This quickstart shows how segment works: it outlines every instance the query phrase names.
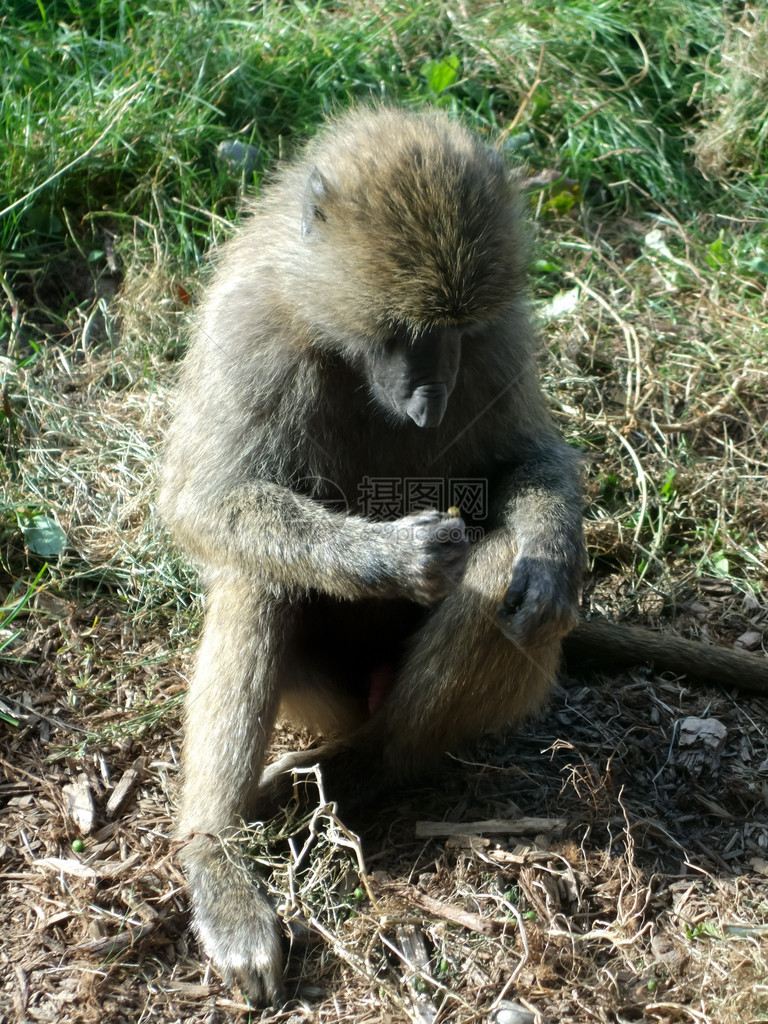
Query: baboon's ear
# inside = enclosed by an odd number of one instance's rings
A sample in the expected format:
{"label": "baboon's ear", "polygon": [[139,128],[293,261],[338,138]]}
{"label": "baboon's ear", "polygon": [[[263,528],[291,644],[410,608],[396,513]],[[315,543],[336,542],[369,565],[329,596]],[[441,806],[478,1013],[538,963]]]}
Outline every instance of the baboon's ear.
{"label": "baboon's ear", "polygon": [[326,217],[322,208],[322,203],[327,198],[328,186],[316,166],[311,170],[304,192],[302,208],[302,221],[301,226],[302,238],[306,238],[314,229],[316,220],[326,221]]}

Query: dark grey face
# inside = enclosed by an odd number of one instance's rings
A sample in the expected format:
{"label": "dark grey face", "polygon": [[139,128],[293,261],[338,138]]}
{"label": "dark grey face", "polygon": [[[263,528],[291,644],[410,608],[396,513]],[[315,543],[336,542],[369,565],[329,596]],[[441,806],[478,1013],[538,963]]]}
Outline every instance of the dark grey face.
{"label": "dark grey face", "polygon": [[460,362],[462,329],[456,326],[429,327],[414,337],[403,327],[395,330],[382,349],[378,350],[369,358],[369,379],[374,396],[385,409],[393,411],[402,419],[409,418],[419,427],[438,427],[443,418],[449,397],[455,385]]}

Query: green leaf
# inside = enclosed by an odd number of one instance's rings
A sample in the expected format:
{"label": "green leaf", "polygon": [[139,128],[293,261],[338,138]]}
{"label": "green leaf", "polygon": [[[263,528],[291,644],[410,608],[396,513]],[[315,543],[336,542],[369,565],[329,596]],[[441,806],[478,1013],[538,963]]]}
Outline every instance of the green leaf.
{"label": "green leaf", "polygon": [[428,61],[422,67],[422,73],[432,91],[438,95],[457,81],[460,62],[458,56],[452,54],[439,61]]}
{"label": "green leaf", "polygon": [[676,469],[673,467],[668,470],[664,483],[660,489],[660,493],[663,498],[668,500],[673,497],[676,492],[676,488],[674,483],[676,474]]}
{"label": "green leaf", "polygon": [[717,239],[710,244],[707,250],[708,254],[707,261],[714,269],[728,261],[728,255],[721,235]]}
{"label": "green leaf", "polygon": [[45,558],[56,557],[62,554],[66,549],[68,545],[66,534],[50,516],[36,516],[27,525],[21,526],[26,546],[30,552]]}
{"label": "green leaf", "polygon": [[725,576],[729,575],[730,570],[728,557],[721,551],[712,554],[711,559],[712,565],[715,571],[718,575]]}
{"label": "green leaf", "polygon": [[563,215],[569,212],[576,202],[577,196],[571,191],[566,189],[553,196],[542,205],[542,213],[546,214]]}

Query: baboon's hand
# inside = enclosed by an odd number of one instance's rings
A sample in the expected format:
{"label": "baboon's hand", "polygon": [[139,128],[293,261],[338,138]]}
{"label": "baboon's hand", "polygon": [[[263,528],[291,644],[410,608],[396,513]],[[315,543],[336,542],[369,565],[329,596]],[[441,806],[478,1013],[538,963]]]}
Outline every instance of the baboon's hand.
{"label": "baboon's hand", "polygon": [[191,896],[194,925],[200,940],[227,985],[239,987],[254,1005],[282,1006],[285,1001],[282,979],[283,956],[280,923],[274,910],[250,870],[233,855],[228,856],[222,848],[210,846],[205,852],[199,851],[184,858]]}
{"label": "baboon's hand", "polygon": [[468,550],[465,525],[462,519],[436,511],[422,511],[382,525],[384,535],[389,537],[398,570],[397,575],[404,592],[419,603],[429,605],[445,597],[453,591],[462,578],[466,569]]}
{"label": "baboon's hand", "polygon": [[513,565],[513,576],[497,614],[502,629],[514,642],[526,645],[548,644],[555,642],[565,635],[575,626],[577,619],[577,589],[578,573],[574,572],[565,564],[548,559],[520,556]]}

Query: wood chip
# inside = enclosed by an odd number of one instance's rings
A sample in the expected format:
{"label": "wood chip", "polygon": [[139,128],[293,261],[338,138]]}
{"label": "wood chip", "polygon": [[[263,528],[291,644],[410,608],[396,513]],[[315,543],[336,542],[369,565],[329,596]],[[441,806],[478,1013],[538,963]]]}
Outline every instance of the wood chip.
{"label": "wood chip", "polygon": [[396,928],[396,935],[408,972],[405,982],[411,998],[414,1015],[422,1024],[433,1024],[437,1017],[438,1010],[427,991],[422,991],[417,981],[431,976],[429,958],[423,934],[414,924],[398,924]]}
{"label": "wood chip", "polygon": [[714,773],[719,765],[721,751],[726,743],[727,729],[718,719],[705,719],[694,717],[688,717],[681,722],[677,763],[693,775],[697,777],[705,768]]}
{"label": "wood chip", "polygon": [[473,822],[417,821],[415,827],[415,836],[421,838],[490,833],[502,833],[513,835],[546,832],[564,828],[568,821],[564,818],[520,817],[512,819],[493,819]]}
{"label": "wood chip", "polygon": [[482,916],[436,899],[422,892],[410,885],[387,884],[383,887],[386,892],[397,896],[410,905],[418,908],[426,913],[480,934],[489,935],[497,935],[501,929],[502,923]]}
{"label": "wood chip", "polygon": [[76,782],[65,785],[62,790],[67,813],[79,830],[82,835],[89,835],[93,830],[95,822],[95,808],[92,791],[85,774],[80,774]]}
{"label": "wood chip", "polygon": [[37,860],[33,862],[33,866],[41,870],[75,876],[81,878],[94,880],[99,877],[98,872],[91,867],[78,860],[56,857],[50,857]]}
{"label": "wood chip", "polygon": [[494,849],[488,851],[487,856],[492,860],[502,864],[512,864],[522,866],[541,861],[545,861],[556,859],[558,854],[550,851],[529,847],[521,847],[511,851]]}
{"label": "wood chip", "polygon": [[109,816],[113,817],[117,815],[127,801],[133,789],[140,780],[144,772],[145,758],[141,756],[135,759],[133,764],[123,775],[109,798],[106,809]]}
{"label": "wood chip", "polygon": [[755,650],[761,647],[763,637],[761,632],[753,631],[747,631],[738,637],[734,642],[734,646],[749,650]]}
{"label": "wood chip", "polygon": [[105,956],[116,954],[132,946],[153,932],[157,926],[157,922],[152,922],[136,927],[128,927],[124,930],[114,935],[82,942],[76,944],[76,948],[94,955]]}

